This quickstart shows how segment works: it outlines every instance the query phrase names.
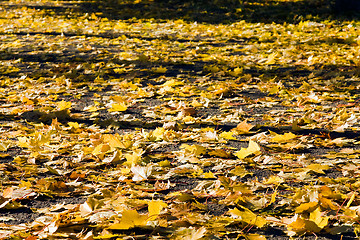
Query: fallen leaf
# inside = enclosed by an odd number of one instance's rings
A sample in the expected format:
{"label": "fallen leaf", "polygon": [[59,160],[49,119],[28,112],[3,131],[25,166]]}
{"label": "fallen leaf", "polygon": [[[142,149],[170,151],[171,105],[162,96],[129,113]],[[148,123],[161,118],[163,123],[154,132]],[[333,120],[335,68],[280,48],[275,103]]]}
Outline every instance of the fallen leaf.
{"label": "fallen leaf", "polygon": [[108,109],[109,112],[122,112],[127,110],[127,104],[123,102],[119,103],[115,103],[111,104],[111,108]]}
{"label": "fallen leaf", "polygon": [[235,153],[235,157],[236,155],[239,159],[243,159],[253,154],[260,152],[260,146],[255,142],[251,140],[249,142],[249,146],[246,148],[241,148],[241,150]]}
{"label": "fallen leaf", "polygon": [[155,220],[163,209],[167,207],[168,205],[164,202],[160,200],[153,200],[148,202],[148,210],[149,216],[148,220],[151,221]]}
{"label": "fallen leaf", "polygon": [[234,128],[231,130],[239,134],[249,133],[250,130],[254,127],[253,125],[249,123],[248,124],[246,120],[242,122],[237,125],[236,128]]}
{"label": "fallen leaf", "polygon": [[290,132],[288,133],[284,133],[286,134],[280,135],[278,134],[271,139],[271,142],[275,142],[279,143],[286,142],[293,139],[297,137],[296,135]]}
{"label": "fallen leaf", "polygon": [[13,193],[13,188],[11,187],[9,187],[3,190],[3,197],[6,198],[11,198]]}
{"label": "fallen leaf", "polygon": [[246,223],[246,224],[253,225],[259,228],[262,228],[267,222],[265,219],[253,213],[253,212],[246,208],[241,206],[241,209],[235,208],[231,210],[229,210],[229,213],[236,218]]}
{"label": "fallen leaf", "polygon": [[140,181],[147,180],[149,176],[150,176],[152,171],[152,167],[150,166],[145,167],[139,166],[132,166],[131,169],[134,175],[132,179],[134,181]]}
{"label": "fallen leaf", "polygon": [[72,104],[71,102],[67,102],[63,100],[64,101],[58,102],[57,106],[57,110],[61,111],[71,108]]}
{"label": "fallen leaf", "polygon": [[132,229],[130,228],[145,226],[147,222],[149,216],[140,214],[135,210],[124,210],[122,213],[122,215],[120,223],[117,223],[110,225],[108,229],[113,230],[121,230]]}
{"label": "fallen leaf", "polygon": [[309,202],[307,203],[303,203],[299,206],[297,207],[295,211],[296,213],[311,212],[315,210],[318,207],[318,203],[316,202]]}

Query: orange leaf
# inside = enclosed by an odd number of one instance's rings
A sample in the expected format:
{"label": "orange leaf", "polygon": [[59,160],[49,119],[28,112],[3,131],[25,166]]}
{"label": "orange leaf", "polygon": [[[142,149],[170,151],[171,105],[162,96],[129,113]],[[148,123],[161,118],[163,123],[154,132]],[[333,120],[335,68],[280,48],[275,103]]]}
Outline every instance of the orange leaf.
{"label": "orange leaf", "polygon": [[6,198],[11,198],[13,193],[13,188],[11,187],[6,188],[3,192],[3,197]]}
{"label": "orange leaf", "polygon": [[35,236],[30,236],[25,239],[26,240],[34,240],[39,239]]}
{"label": "orange leaf", "polygon": [[245,120],[244,121],[238,124],[237,127],[232,129],[234,131],[238,133],[247,133],[255,126],[246,122],[248,121]]}

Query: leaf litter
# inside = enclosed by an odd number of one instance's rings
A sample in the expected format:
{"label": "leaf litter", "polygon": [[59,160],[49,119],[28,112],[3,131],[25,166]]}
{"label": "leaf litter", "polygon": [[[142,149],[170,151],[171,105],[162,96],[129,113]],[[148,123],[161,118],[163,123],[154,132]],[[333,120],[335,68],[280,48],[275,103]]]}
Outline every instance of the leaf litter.
{"label": "leaf litter", "polygon": [[[241,20],[228,24],[187,21],[179,19],[114,19],[103,16],[104,12],[81,13],[78,2],[40,1],[9,1],[0,5],[0,91],[1,111],[0,174],[1,178],[0,215],[0,235],[2,239],[212,239],[261,239],[290,238],[350,239],[359,236],[359,167],[359,73],[358,68],[359,22],[353,21],[303,19],[293,23],[257,23]],[[129,5],[142,2],[150,7],[153,1],[127,1]]]}

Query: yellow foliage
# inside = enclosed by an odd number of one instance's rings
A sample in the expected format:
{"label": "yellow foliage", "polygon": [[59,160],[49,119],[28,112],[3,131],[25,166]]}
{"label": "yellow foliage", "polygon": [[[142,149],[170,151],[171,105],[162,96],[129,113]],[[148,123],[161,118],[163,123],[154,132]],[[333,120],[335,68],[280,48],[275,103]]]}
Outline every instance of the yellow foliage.
{"label": "yellow foliage", "polygon": [[319,228],[323,228],[328,225],[328,221],[329,217],[326,216],[325,217],[323,212],[321,212],[320,207],[317,207],[314,211],[310,212],[309,220],[313,221]]}
{"label": "yellow foliage", "polygon": [[100,144],[96,146],[92,153],[94,155],[98,155],[106,153],[106,152],[111,150],[110,146],[107,144]]}
{"label": "yellow foliage", "polygon": [[265,64],[270,64],[268,65],[273,64],[277,63],[276,62],[276,59],[278,55],[275,51],[274,53],[272,53],[270,54],[265,62]]}
{"label": "yellow foliage", "polygon": [[271,142],[275,142],[279,143],[286,142],[293,139],[297,137],[296,135],[290,132],[288,133],[286,133],[282,135],[278,134],[271,139]]}
{"label": "yellow foliage", "polygon": [[122,112],[127,110],[127,104],[125,102],[122,102],[118,103],[114,103],[110,106],[112,107],[107,110],[110,112]]}
{"label": "yellow foliage", "polygon": [[206,148],[200,145],[194,144],[195,145],[182,144],[180,147],[180,148],[185,150],[186,153],[189,153],[195,156],[199,156],[205,153],[206,153]]}
{"label": "yellow foliage", "polygon": [[153,200],[148,202],[148,214],[149,216],[148,220],[151,221],[155,220],[158,216],[162,210],[162,209],[167,207],[168,205],[164,202],[160,200]]}
{"label": "yellow foliage", "polygon": [[328,170],[330,167],[328,165],[320,164],[311,164],[307,166],[306,169],[307,169],[320,174],[324,174],[326,173],[322,170]]}
{"label": "yellow foliage", "polygon": [[254,127],[253,125],[249,123],[248,124],[246,120],[238,124],[236,128],[232,129],[232,131],[234,131],[239,134],[249,133],[250,130]]}
{"label": "yellow foliage", "polygon": [[216,178],[214,174],[211,172],[207,172],[203,173],[202,177],[206,179],[212,179]]}
{"label": "yellow foliage", "polygon": [[246,240],[266,240],[266,237],[262,235],[256,234],[244,234],[246,235],[242,235],[244,236]]}
{"label": "yellow foliage", "polygon": [[141,161],[142,160],[141,153],[137,152],[138,151],[134,151],[130,154],[126,154],[124,155],[127,161],[124,164],[128,166],[131,166],[138,165]]}
{"label": "yellow foliage", "polygon": [[72,104],[71,102],[67,102],[63,100],[63,101],[57,103],[57,110],[61,111],[64,110],[71,108]]}
{"label": "yellow foliage", "polygon": [[235,153],[235,157],[236,155],[239,159],[243,159],[253,154],[260,152],[260,146],[255,142],[251,140],[249,142],[249,146],[246,148],[241,148],[241,150]]}
{"label": "yellow foliage", "polygon": [[284,179],[278,176],[272,175],[274,176],[270,176],[267,180],[262,183],[267,184],[273,184],[277,185],[280,184],[284,182]]}
{"label": "yellow foliage", "polygon": [[238,140],[234,137],[233,136],[234,132],[228,131],[230,132],[223,132],[219,135],[220,137],[221,138],[229,140]]}
{"label": "yellow foliage", "polygon": [[295,212],[297,213],[310,212],[317,208],[318,207],[318,203],[316,202],[309,202],[307,203],[303,203],[299,206],[296,208]]}
{"label": "yellow foliage", "polygon": [[267,222],[265,219],[257,215],[248,209],[244,207],[240,207],[243,209],[239,210],[238,208],[235,208],[231,210],[229,210],[229,213],[234,216],[234,217],[239,219],[243,222],[250,225],[253,225],[259,228],[262,228]]}
{"label": "yellow foliage", "polygon": [[130,229],[136,227],[145,226],[148,220],[148,216],[146,215],[139,214],[136,210],[124,210],[122,213],[122,215],[120,223],[117,223],[110,225],[111,226],[107,229],[116,230],[123,230]]}
{"label": "yellow foliage", "polygon": [[165,67],[158,67],[156,68],[152,68],[152,70],[155,74],[156,73],[162,74],[167,72],[167,68]]}

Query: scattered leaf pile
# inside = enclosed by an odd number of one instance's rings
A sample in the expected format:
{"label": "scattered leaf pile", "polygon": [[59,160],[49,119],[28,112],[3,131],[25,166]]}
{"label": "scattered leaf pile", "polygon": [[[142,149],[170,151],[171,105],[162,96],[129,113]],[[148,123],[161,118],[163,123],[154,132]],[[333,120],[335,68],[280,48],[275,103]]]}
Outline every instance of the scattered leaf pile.
{"label": "scattered leaf pile", "polygon": [[[325,239],[349,239],[357,237],[360,230],[360,164],[359,83],[360,25],[359,21],[305,20],[294,23],[253,23],[240,19],[230,24],[149,18],[113,19],[105,17],[108,5],[86,13],[81,2],[53,1],[11,1],[0,3],[0,177],[0,239],[7,239],[238,239],[262,240],[280,237],[321,236]],[[126,10],[132,8],[129,0]]]}

